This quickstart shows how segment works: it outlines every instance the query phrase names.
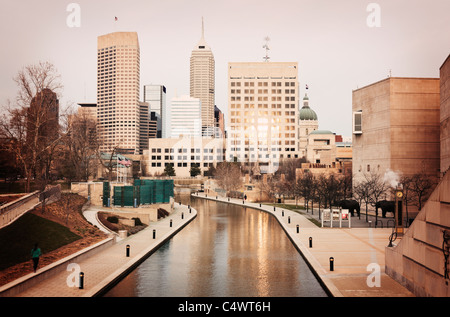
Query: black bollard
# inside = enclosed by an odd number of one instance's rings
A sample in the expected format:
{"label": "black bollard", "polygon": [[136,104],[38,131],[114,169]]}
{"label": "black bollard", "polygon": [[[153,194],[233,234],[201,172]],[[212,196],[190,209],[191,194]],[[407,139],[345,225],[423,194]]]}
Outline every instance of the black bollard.
{"label": "black bollard", "polygon": [[228,196],[228,201],[229,203],[230,199]]}
{"label": "black bollard", "polygon": [[244,199],[242,203],[245,204],[245,203]]}
{"label": "black bollard", "polygon": [[181,219],[184,219],[184,212],[182,212],[181,215]]}
{"label": "black bollard", "polygon": [[276,211],[276,207],[275,206],[273,211]]}
{"label": "black bollard", "polygon": [[299,227],[298,223],[296,227],[297,229],[297,233],[299,233]]}
{"label": "black bollard", "polygon": [[172,219],[170,219],[170,227],[172,227]]}
{"label": "black bollard", "polygon": [[181,201],[180,200],[179,205],[181,205]]}
{"label": "black bollard", "polygon": [[84,273],[82,272],[80,272],[79,277],[79,289],[83,289],[84,287]]}
{"label": "black bollard", "polygon": [[312,248],[312,237],[309,237],[309,247]]}
{"label": "black bollard", "polygon": [[157,238],[156,237],[156,231],[157,230],[153,229],[153,239]]}
{"label": "black bollard", "polygon": [[334,258],[332,257],[331,256],[329,260],[330,262],[330,271],[334,271]]}
{"label": "black bollard", "polygon": [[261,207],[261,203],[260,202],[259,207]]}
{"label": "black bollard", "polygon": [[290,215],[288,218],[288,223],[290,223]]}
{"label": "black bollard", "polygon": [[127,245],[126,248],[126,257],[129,257],[130,253],[130,245]]}
{"label": "black bollard", "polygon": [[282,212],[282,217],[284,217],[284,209]]}

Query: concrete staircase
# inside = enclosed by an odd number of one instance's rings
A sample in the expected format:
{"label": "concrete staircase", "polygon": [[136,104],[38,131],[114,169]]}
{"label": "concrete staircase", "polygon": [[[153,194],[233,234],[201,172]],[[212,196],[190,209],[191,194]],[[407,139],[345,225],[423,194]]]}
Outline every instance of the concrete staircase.
{"label": "concrete staircase", "polygon": [[417,296],[450,297],[449,275],[450,273],[450,260],[449,256],[450,238],[450,173],[446,173],[426,203],[402,238],[398,245],[386,248],[385,257],[385,270],[387,274],[407,288]]}

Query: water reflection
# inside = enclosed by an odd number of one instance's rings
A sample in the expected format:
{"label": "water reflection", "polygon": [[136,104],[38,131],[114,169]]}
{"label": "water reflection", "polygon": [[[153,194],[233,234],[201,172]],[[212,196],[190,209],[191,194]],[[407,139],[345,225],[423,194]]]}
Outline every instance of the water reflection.
{"label": "water reflection", "polygon": [[191,204],[198,212],[197,218],[146,260],[135,270],[104,296],[173,297],[250,297],[327,296],[276,220],[269,214],[258,211],[183,195],[176,198],[186,204]]}

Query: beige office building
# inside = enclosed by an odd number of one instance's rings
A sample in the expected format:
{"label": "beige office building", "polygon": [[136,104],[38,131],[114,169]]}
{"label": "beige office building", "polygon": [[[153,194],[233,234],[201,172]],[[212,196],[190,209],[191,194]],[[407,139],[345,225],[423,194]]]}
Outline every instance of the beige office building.
{"label": "beige office building", "polygon": [[439,117],[440,99],[439,78],[395,78],[391,77],[353,91],[353,162],[354,184],[357,184],[364,174],[374,172],[383,175],[389,170],[407,176],[423,172],[435,177],[439,176],[440,150],[440,127]]}
{"label": "beige office building", "polygon": [[116,146],[122,154],[139,154],[139,128],[140,116],[139,112],[140,82],[140,50],[137,33],[133,32],[117,32],[98,37],[98,69],[97,92],[97,109],[98,129],[99,137],[102,143],[101,150],[105,152],[111,152]]}
{"label": "beige office building", "polygon": [[233,62],[228,64],[228,129],[227,160],[236,160],[252,167],[253,171],[264,173],[272,173],[277,170],[280,160],[287,158],[299,158],[298,145],[299,140],[298,135],[298,63],[294,62]]}
{"label": "beige office building", "polygon": [[202,33],[200,41],[193,49],[190,60],[190,96],[194,98],[199,98],[201,102],[201,115],[203,134],[211,136],[214,130],[214,117],[215,95],[215,63],[214,56],[211,49],[204,39],[204,31],[203,20],[202,22]]}
{"label": "beige office building", "polygon": [[170,164],[174,167],[176,177],[190,177],[190,169],[195,165],[199,167],[203,174],[209,171],[210,168],[218,166],[217,164],[224,161],[225,150],[223,140],[219,138],[210,138],[200,137],[182,136],[178,138],[170,138],[164,139],[160,138],[152,139],[149,145],[149,149],[144,151],[144,156],[143,169],[146,176],[154,176],[163,175],[166,166]]}

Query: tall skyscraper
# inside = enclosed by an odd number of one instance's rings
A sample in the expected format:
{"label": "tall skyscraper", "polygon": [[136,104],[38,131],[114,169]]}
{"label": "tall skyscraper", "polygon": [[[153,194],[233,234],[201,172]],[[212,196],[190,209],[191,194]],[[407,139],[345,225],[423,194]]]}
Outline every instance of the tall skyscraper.
{"label": "tall skyscraper", "polygon": [[27,143],[36,146],[45,147],[52,142],[58,137],[59,117],[59,101],[56,93],[46,87],[43,91],[38,92],[31,102],[30,106],[27,110]]}
{"label": "tall skyscraper", "polygon": [[97,91],[97,107],[98,129],[99,138],[101,142],[101,150],[105,152],[111,152],[113,148],[117,148],[120,154],[139,154],[139,125],[140,119],[139,108],[140,86],[140,50],[137,32],[116,32],[111,34],[103,35],[98,37],[98,68]]}
{"label": "tall skyscraper", "polygon": [[139,103],[140,111],[140,122],[139,127],[140,135],[140,139],[139,154],[143,154],[143,151],[148,149],[150,134],[150,121],[149,104],[145,102],[141,102]]}
{"label": "tall skyscraper", "polygon": [[149,116],[153,111],[157,122],[157,138],[161,138],[162,136],[163,123],[166,112],[166,87],[162,85],[144,85],[144,102],[148,103],[150,108],[149,109]]}
{"label": "tall skyscraper", "polygon": [[229,129],[227,152],[228,160],[235,160],[243,162],[253,170],[257,170],[261,173],[274,173],[278,168],[280,160],[299,157],[298,146],[298,62],[244,62],[242,63],[229,63],[228,92],[228,124]]}
{"label": "tall skyscraper", "polygon": [[193,49],[190,60],[190,96],[194,98],[200,98],[202,107],[201,116],[203,134],[209,136],[213,135],[214,127],[214,117],[215,95],[215,60],[211,49],[206,42],[204,38],[204,25],[202,19],[202,33],[200,41]]}

